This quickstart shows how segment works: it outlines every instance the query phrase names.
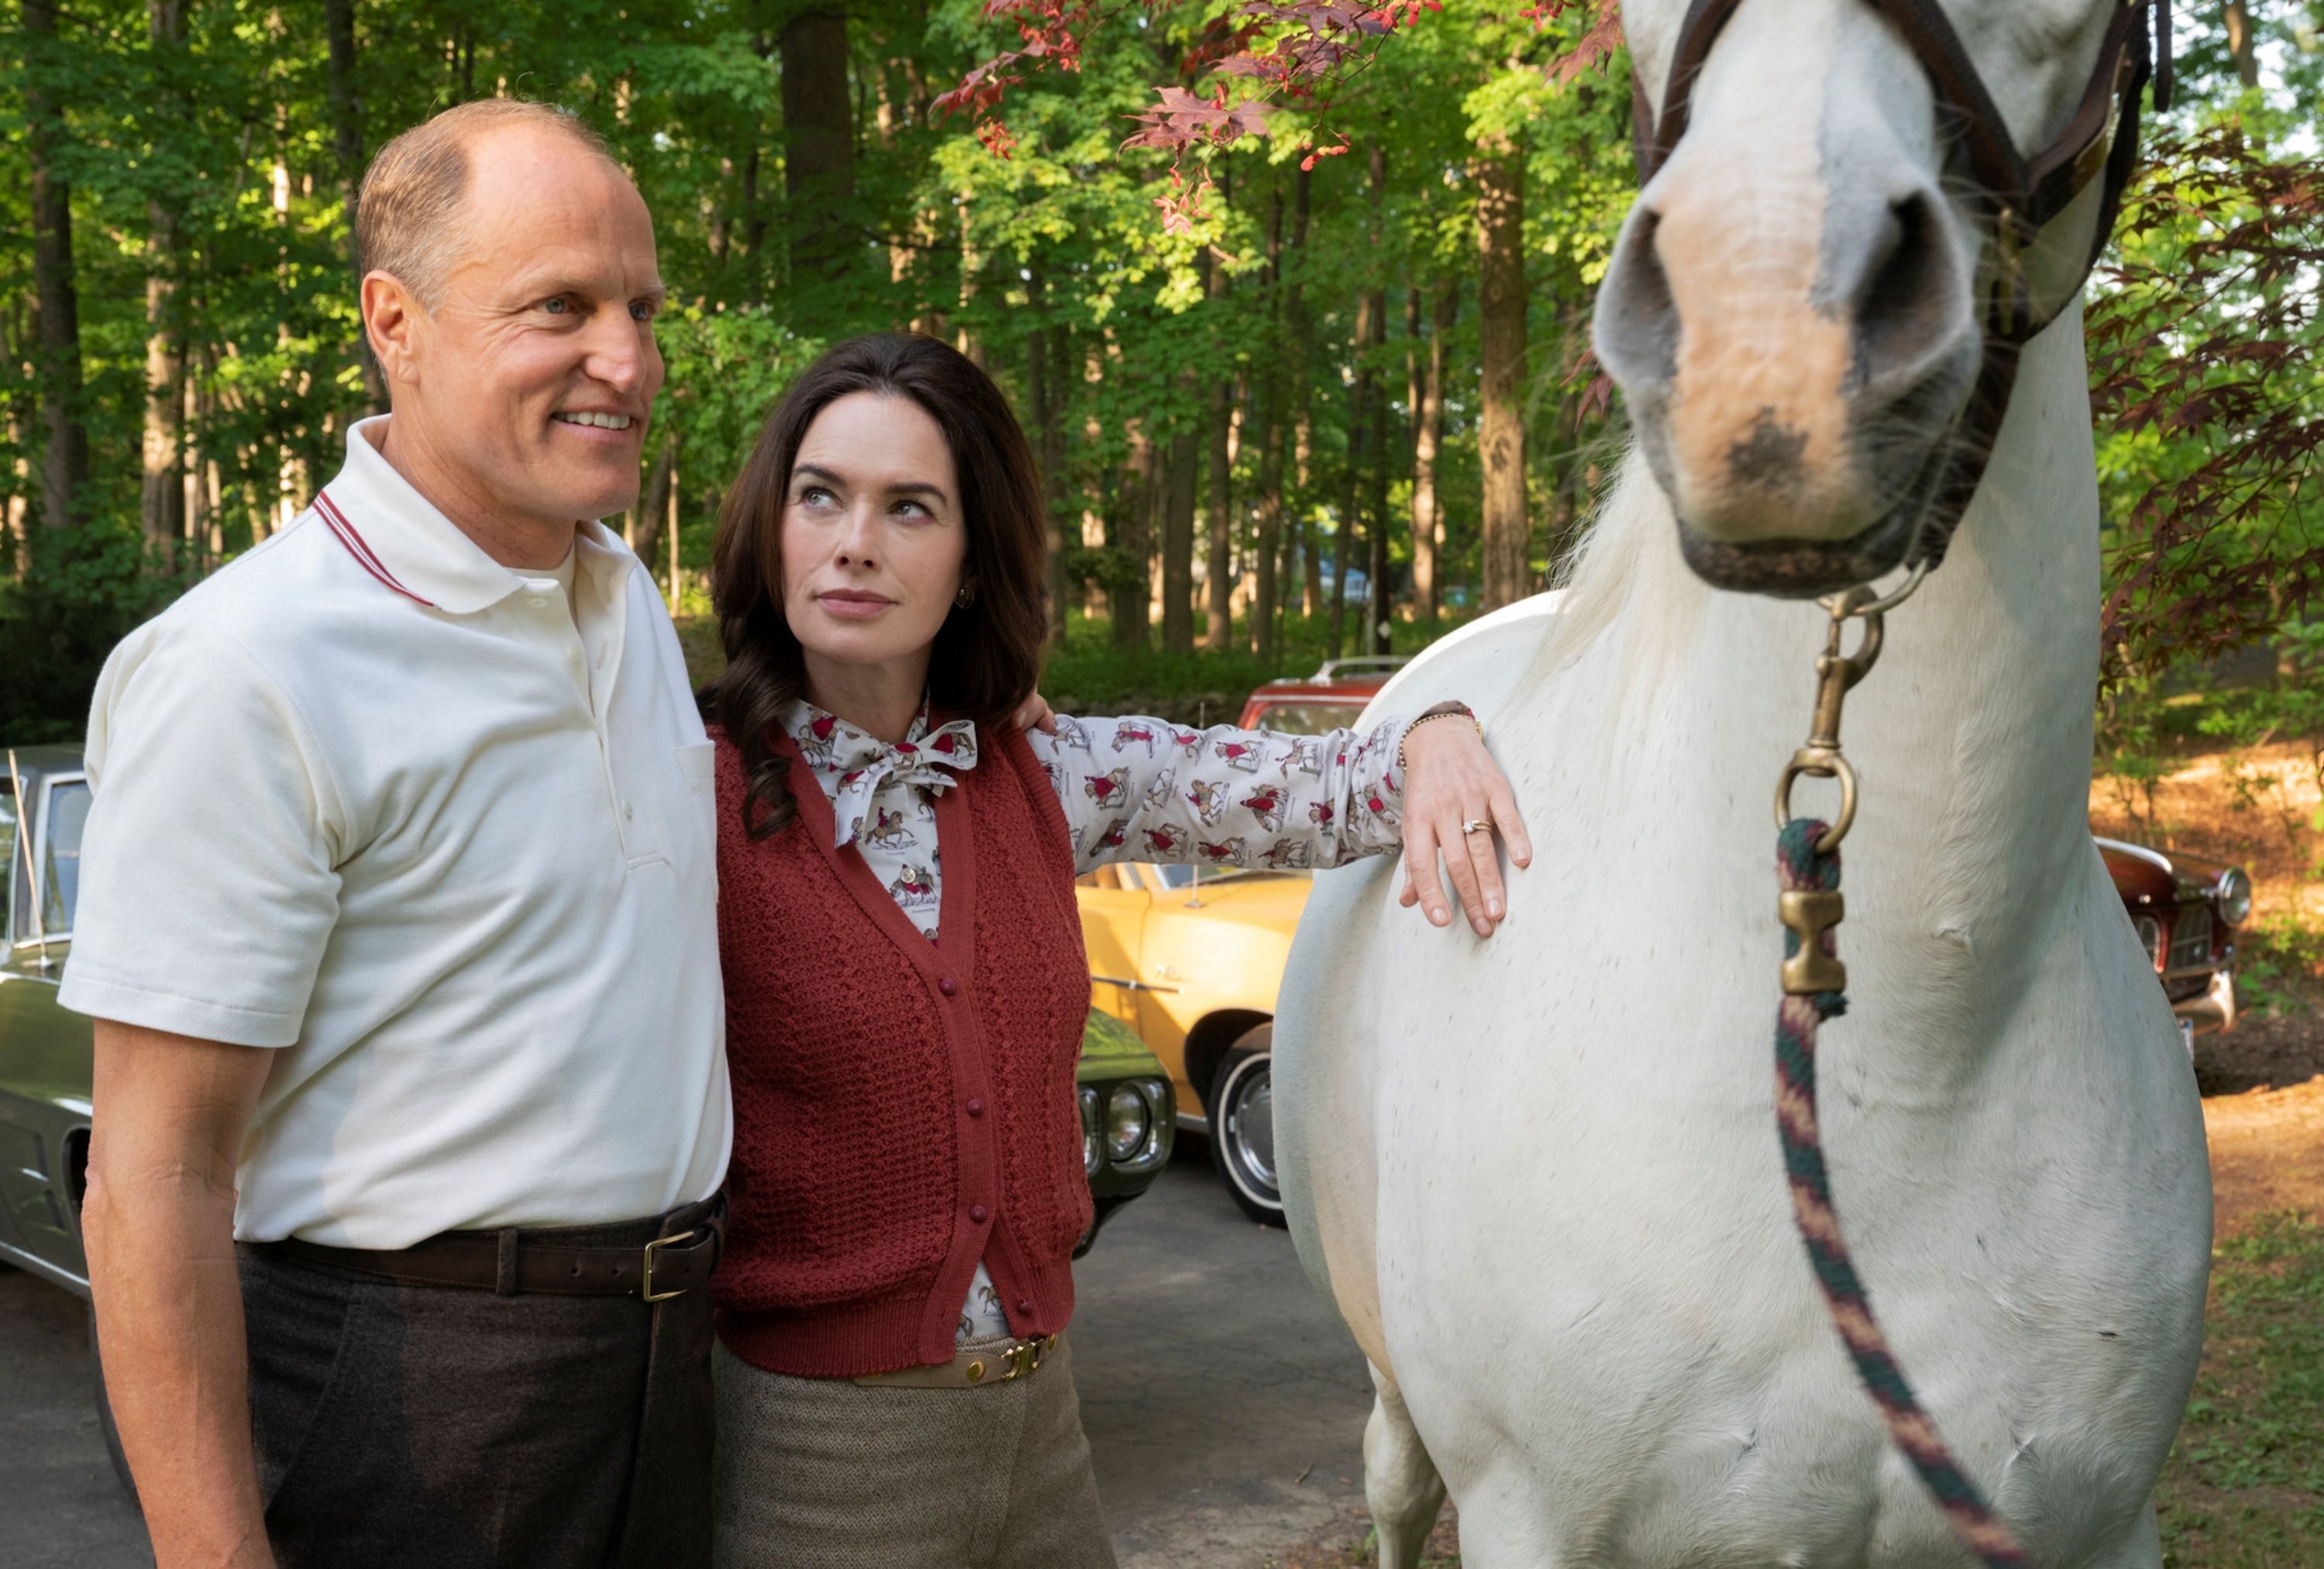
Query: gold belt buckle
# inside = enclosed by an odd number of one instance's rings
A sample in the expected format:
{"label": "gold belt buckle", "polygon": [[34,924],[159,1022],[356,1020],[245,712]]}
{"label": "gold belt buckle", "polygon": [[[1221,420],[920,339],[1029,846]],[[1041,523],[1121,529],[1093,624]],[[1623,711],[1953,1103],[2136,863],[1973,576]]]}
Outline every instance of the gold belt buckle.
{"label": "gold belt buckle", "polygon": [[1047,1341],[1046,1337],[1018,1343],[1010,1346],[1004,1353],[1010,1370],[1001,1375],[1001,1382],[1026,1376],[1037,1370],[1047,1349]]}
{"label": "gold belt buckle", "polygon": [[686,1294],[687,1288],[683,1287],[658,1293],[653,1287],[654,1255],[657,1249],[687,1244],[696,1240],[700,1234],[699,1227],[676,1236],[656,1239],[645,1244],[641,1296],[643,1302],[652,1303],[673,1298]]}

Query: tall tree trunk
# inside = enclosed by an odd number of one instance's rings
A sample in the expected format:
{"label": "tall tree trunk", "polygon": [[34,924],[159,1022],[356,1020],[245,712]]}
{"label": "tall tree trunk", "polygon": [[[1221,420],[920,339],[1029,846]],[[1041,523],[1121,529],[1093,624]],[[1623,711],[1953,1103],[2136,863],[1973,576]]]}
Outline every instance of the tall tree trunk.
{"label": "tall tree trunk", "polygon": [[146,289],[147,337],[145,364],[146,393],[143,436],[141,516],[143,534],[149,545],[166,547],[182,537],[185,530],[185,488],[181,457],[184,363],[175,298],[180,233],[173,216],[159,200],[149,203],[150,257]]}
{"label": "tall tree trunk", "polygon": [[844,9],[819,9],[793,14],[780,31],[781,106],[788,142],[786,161],[787,223],[793,288],[835,282],[851,271],[858,248],[848,228],[853,197],[853,107],[850,100],[848,19]]}
{"label": "tall tree trunk", "polygon": [[[1263,399],[1255,518],[1254,560],[1257,578],[1249,628],[1250,650],[1267,661],[1275,658],[1279,638],[1283,575],[1281,572],[1283,488],[1287,423],[1283,417],[1281,391],[1277,390]],[[1279,372],[1268,379],[1279,381]]]}
{"label": "tall tree trunk", "polygon": [[1248,628],[1250,649],[1263,659],[1272,660],[1276,651],[1280,601],[1279,556],[1283,508],[1284,451],[1286,436],[1285,375],[1279,349],[1283,307],[1282,257],[1285,212],[1279,177],[1269,196],[1267,282],[1270,317],[1269,348],[1256,369],[1259,384],[1259,464],[1254,507],[1254,559],[1256,580]]}
{"label": "tall tree trunk", "polygon": [[[1366,437],[1368,578],[1365,631],[1358,646],[1374,654],[1386,654],[1390,647],[1389,626],[1392,595],[1389,538],[1391,527],[1387,502],[1389,462],[1387,427],[1388,396],[1380,373],[1386,340],[1387,298],[1385,288],[1376,273],[1368,295],[1370,326],[1368,362],[1372,377]],[[1372,139],[1370,152],[1370,219],[1371,260],[1378,268],[1386,240],[1382,210],[1387,182],[1385,124]]]}
{"label": "tall tree trunk", "polygon": [[[308,390],[294,346],[290,322],[286,319],[277,325],[276,345],[286,370],[277,390],[276,495],[268,533],[281,532],[307,506],[310,494],[303,458],[294,441],[297,410]],[[288,298],[292,274],[290,206],[294,178],[290,161],[292,143],[288,104],[276,105],[276,153],[272,170],[272,197],[276,226],[278,287]]]}
{"label": "tall tree trunk", "polygon": [[[1330,656],[1338,658],[1343,648],[1347,587],[1352,557],[1367,538],[1360,521],[1366,489],[1366,464],[1371,460],[1372,400],[1376,394],[1374,372],[1369,356],[1375,332],[1379,292],[1369,289],[1360,291],[1351,347],[1357,365],[1351,390],[1346,461],[1342,477],[1341,517],[1336,530],[1331,626],[1327,644]],[[1369,647],[1369,601],[1377,586],[1369,585],[1357,645]]]}
{"label": "tall tree trunk", "polygon": [[[1391,645],[1390,626],[1394,597],[1390,543],[1392,525],[1388,504],[1389,449],[1387,434],[1388,395],[1376,374],[1369,408],[1370,421],[1366,437],[1367,472],[1366,526],[1368,589],[1366,634],[1360,644],[1374,654],[1387,654]],[[1376,291],[1372,317],[1373,347],[1384,347],[1385,305],[1384,291]]]}
{"label": "tall tree trunk", "polygon": [[[215,564],[226,553],[226,490],[221,464],[215,451],[205,449],[199,454],[191,488],[197,500],[189,509],[198,529],[205,560]],[[215,429],[220,399],[217,390],[219,349],[215,341],[204,340],[189,357],[198,359],[198,372],[188,379],[192,427],[197,433]]]}
{"label": "tall tree trunk", "polygon": [[42,525],[56,530],[71,527],[89,471],[88,439],[80,411],[83,376],[73,258],[69,187],[56,173],[56,158],[65,138],[63,114],[50,84],[55,65],[59,9],[54,0],[22,0],[22,17],[30,45],[23,93],[32,228],[40,395],[45,444],[42,465]]}
{"label": "tall tree trunk", "polygon": [[1302,615],[1309,618],[1318,613],[1323,602],[1319,548],[1308,499],[1313,432],[1313,397],[1314,323],[1305,298],[1305,278],[1312,203],[1312,179],[1309,171],[1302,168],[1295,172],[1292,232],[1288,250],[1290,279],[1286,305],[1286,317],[1291,341],[1287,356],[1293,399],[1291,417],[1294,462],[1292,482],[1293,509],[1302,566]]}
{"label": "tall tree trunk", "polygon": [[[142,450],[142,528],[149,546],[173,552],[185,532],[186,496],[182,462],[184,355],[176,296],[183,269],[181,231],[173,195],[154,192],[148,200],[146,400]],[[185,26],[182,0],[148,0],[149,43],[158,80],[155,106],[167,115],[178,102],[176,84]]]}
{"label": "tall tree trunk", "polygon": [[1152,509],[1157,453],[1142,421],[1132,420],[1127,429],[1129,450],[1109,520],[1108,546],[1117,554],[1117,575],[1109,591],[1114,647],[1124,649],[1142,648],[1147,641],[1149,600],[1144,567],[1152,548],[1148,527]]}
{"label": "tall tree trunk", "polygon": [[[1440,615],[1439,552],[1443,525],[1437,494],[1437,465],[1443,429],[1443,381],[1450,335],[1455,324],[1458,303],[1458,283],[1446,281],[1435,292],[1429,340],[1419,356],[1418,385],[1414,402],[1414,480],[1411,520],[1416,605],[1425,623],[1433,626]],[[1412,316],[1416,317],[1417,291],[1414,292]]]}
{"label": "tall tree trunk", "polygon": [[1205,647],[1214,651],[1225,649],[1231,638],[1232,554],[1232,453],[1233,399],[1231,380],[1222,378],[1212,385],[1207,420],[1208,468]]}
{"label": "tall tree trunk", "polygon": [[1175,447],[1167,438],[1156,443],[1156,480],[1148,491],[1144,535],[1148,551],[1143,566],[1148,599],[1146,623],[1159,637],[1167,609],[1164,590],[1165,542],[1171,487],[1170,461]]}
{"label": "tall tree trunk", "polygon": [[1346,596],[1351,557],[1362,540],[1360,521],[1364,437],[1369,429],[1368,407],[1370,381],[1362,356],[1370,335],[1369,308],[1371,295],[1360,289],[1351,346],[1357,367],[1351,383],[1340,504],[1334,526],[1333,566],[1326,647],[1327,658],[1337,659],[1344,649]]}
{"label": "tall tree trunk", "polygon": [[958,203],[960,249],[959,275],[959,310],[964,321],[957,333],[956,348],[981,369],[988,367],[982,341],[972,329],[973,305],[978,290],[983,261],[976,243],[973,220],[973,200],[964,197]]}
{"label": "tall tree trunk", "polygon": [[1047,643],[1052,649],[1063,647],[1066,610],[1068,541],[1064,498],[1065,441],[1062,422],[1063,390],[1056,374],[1050,338],[1062,329],[1042,325],[1045,294],[1042,279],[1037,271],[1029,285],[1030,315],[1035,324],[1027,334],[1028,386],[1040,462],[1046,524],[1045,584],[1048,626]]}
{"label": "tall tree trunk", "polygon": [[[1114,347],[1103,331],[1081,337],[1083,361],[1077,396],[1080,440],[1075,463],[1068,472],[1067,497],[1079,509],[1080,541],[1085,549],[1099,553],[1111,544],[1116,528],[1111,511],[1115,476],[1105,473],[1096,455],[1104,445],[1106,427],[1100,417],[1100,399]],[[1086,619],[1111,616],[1111,598],[1106,585],[1094,575],[1086,573],[1077,589]]]}
{"label": "tall tree trunk", "polygon": [[[1232,454],[1231,443],[1234,398],[1231,373],[1214,381],[1209,392],[1206,420],[1208,489],[1206,508],[1205,606],[1204,647],[1214,651],[1223,650],[1231,639]],[[1229,289],[1224,270],[1207,251],[1203,262],[1210,298],[1217,304],[1213,316],[1222,314]]]}
{"label": "tall tree trunk", "polygon": [[1424,464],[1422,454],[1426,420],[1426,361],[1430,346],[1422,327],[1421,290],[1414,287],[1406,289],[1406,408],[1409,412],[1413,487],[1407,520],[1412,560],[1414,614],[1425,625],[1433,625],[1434,551],[1431,527],[1434,508],[1433,471],[1426,479],[1427,494],[1424,494],[1424,467],[1433,470],[1434,442],[1429,443],[1428,463]]}
{"label": "tall tree trunk", "polygon": [[1074,362],[1080,348],[1071,326],[1053,318],[1043,332],[1049,357],[1048,374],[1053,416],[1042,452],[1045,491],[1058,535],[1069,548],[1059,559],[1058,629],[1061,647],[1065,609],[1071,589],[1063,573],[1070,559],[1070,547],[1080,541],[1084,531],[1083,509],[1074,503],[1083,488],[1075,482],[1073,431],[1080,372]]}
{"label": "tall tree trunk", "polygon": [[1294,422],[1293,434],[1301,503],[1297,523],[1300,564],[1302,616],[1312,618],[1321,613],[1325,602],[1321,569],[1321,544],[1313,506],[1307,503],[1307,476],[1311,469],[1313,429],[1312,406],[1303,406]]}
{"label": "tall tree trunk", "polygon": [[[198,564],[207,564],[206,543],[210,525],[203,473],[202,454],[189,442],[181,450],[181,488],[184,535],[192,560]],[[201,405],[194,377],[180,375],[180,431],[198,428]]]}
{"label": "tall tree trunk", "polygon": [[638,559],[646,564],[650,574],[659,553],[665,524],[671,511],[679,441],[676,429],[670,429],[664,439],[650,470],[640,504],[632,510],[625,541]]}
{"label": "tall tree trunk", "polygon": [[2260,83],[2252,22],[2247,0],[2225,0],[2224,9],[2227,45],[2240,81],[2246,87],[2255,87]]}
{"label": "tall tree trunk", "polygon": [[[1196,424],[1189,420],[1170,440],[1167,467],[1167,487],[1162,534],[1162,647],[1172,653],[1190,652],[1194,646],[1191,568],[1194,545],[1194,518],[1199,479],[1201,435]],[[1180,377],[1180,406],[1191,406],[1197,390],[1191,372]]]}
{"label": "tall tree trunk", "polygon": [[[762,120],[755,112],[748,118],[750,144],[746,151],[742,175],[742,233],[740,250],[744,262],[753,264],[752,298],[762,302],[767,286],[765,269],[759,264],[769,221],[767,203],[761,187],[764,176],[764,161],[761,144],[765,132]],[[778,47],[775,35],[761,30],[752,39],[752,50],[761,62],[775,60]]]}
{"label": "tall tree trunk", "polygon": [[[356,0],[322,0],[327,42],[327,94],[335,151],[349,221],[347,243],[350,263],[359,273],[364,262],[355,252],[354,222],[364,166],[364,112],[358,84],[355,10]],[[367,407],[372,414],[387,413],[390,399],[383,374],[364,335],[358,332],[356,350]]]}
{"label": "tall tree trunk", "polygon": [[1488,612],[1526,596],[1529,528],[1526,505],[1523,386],[1526,356],[1527,292],[1522,243],[1524,156],[1511,137],[1489,138],[1475,168],[1478,195],[1477,223],[1480,247],[1481,411],[1479,439],[1483,471],[1481,523],[1484,576],[1482,606]]}

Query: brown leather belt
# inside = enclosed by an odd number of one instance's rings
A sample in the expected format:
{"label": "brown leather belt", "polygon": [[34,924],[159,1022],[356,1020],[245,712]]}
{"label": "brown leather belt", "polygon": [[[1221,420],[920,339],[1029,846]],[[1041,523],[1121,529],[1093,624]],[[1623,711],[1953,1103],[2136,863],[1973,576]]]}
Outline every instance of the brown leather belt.
{"label": "brown leather belt", "polygon": [[860,1384],[921,1388],[970,1388],[1006,1382],[1030,1376],[1056,1345],[1058,1336],[1049,1335],[991,1348],[959,1353],[950,1363],[917,1367],[878,1374],[858,1376],[853,1381]]}
{"label": "brown leather belt", "polygon": [[[634,1222],[637,1241],[618,1240],[628,1227],[613,1226],[447,1232],[401,1250],[352,1250],[290,1238],[264,1245],[282,1257],[372,1276],[402,1284],[491,1290],[502,1295],[634,1296],[650,1304],[706,1289],[719,1255],[724,1215],[723,1200],[714,1199],[686,1207],[657,1220]],[[586,1243],[566,1239],[585,1235]]]}

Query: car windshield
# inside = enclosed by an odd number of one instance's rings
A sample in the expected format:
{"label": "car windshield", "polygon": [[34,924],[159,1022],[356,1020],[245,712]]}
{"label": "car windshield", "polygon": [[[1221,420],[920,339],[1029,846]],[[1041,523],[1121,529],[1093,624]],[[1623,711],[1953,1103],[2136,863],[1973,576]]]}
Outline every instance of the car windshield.
{"label": "car windshield", "polygon": [[77,898],[81,842],[91,800],[91,789],[84,780],[53,784],[48,797],[48,820],[42,881],[43,929],[51,935],[70,933]]}
{"label": "car windshield", "polygon": [[0,913],[13,917],[17,872],[22,866],[21,852],[18,847],[18,815],[13,789],[5,778],[0,778],[0,856],[4,856],[10,874],[6,878],[7,896],[0,902],[5,907]]}
{"label": "car windshield", "polygon": [[1361,711],[1360,706],[1339,702],[1304,702],[1272,703],[1262,709],[1257,718],[1257,727],[1275,731],[1314,736],[1354,726]]}

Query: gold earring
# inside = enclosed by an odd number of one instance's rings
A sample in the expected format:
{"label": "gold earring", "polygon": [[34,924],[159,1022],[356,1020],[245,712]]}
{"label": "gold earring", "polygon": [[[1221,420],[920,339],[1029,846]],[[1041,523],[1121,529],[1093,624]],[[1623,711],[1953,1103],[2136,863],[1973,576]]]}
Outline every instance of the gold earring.
{"label": "gold earring", "polygon": [[965,609],[972,605],[975,596],[973,585],[964,582],[955,595],[954,603],[959,608]]}

